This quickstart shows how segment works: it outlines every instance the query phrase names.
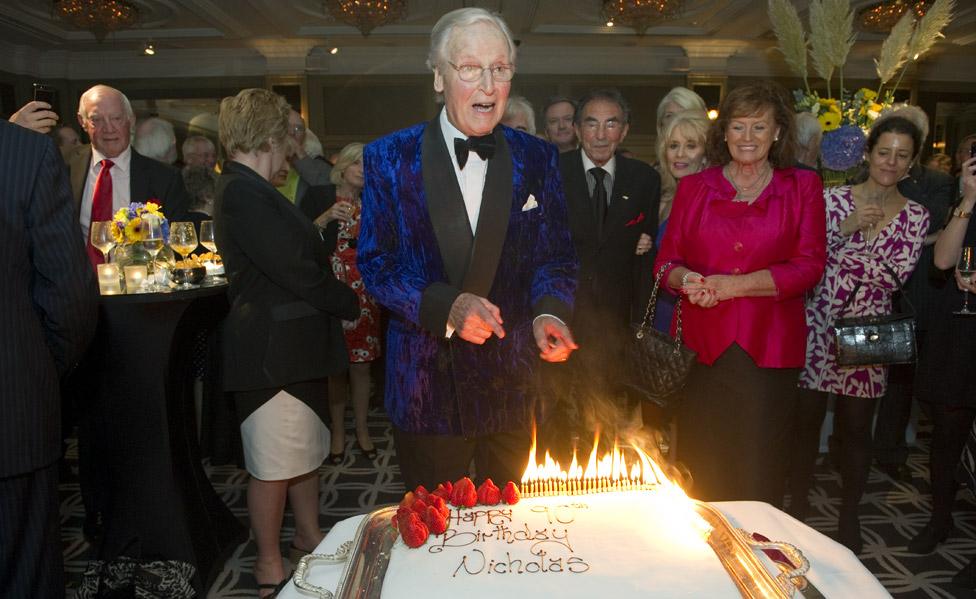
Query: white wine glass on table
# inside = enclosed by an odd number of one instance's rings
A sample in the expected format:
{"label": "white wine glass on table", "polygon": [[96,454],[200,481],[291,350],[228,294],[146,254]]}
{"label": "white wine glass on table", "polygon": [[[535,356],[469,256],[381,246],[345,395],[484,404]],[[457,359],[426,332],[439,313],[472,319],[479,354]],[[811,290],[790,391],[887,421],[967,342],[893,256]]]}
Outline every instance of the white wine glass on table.
{"label": "white wine glass on table", "polygon": [[[198,240],[193,222],[186,221],[184,222],[176,222],[170,223],[169,244],[172,249],[181,255],[184,261],[199,245]],[[185,280],[177,287],[181,289],[188,289],[194,287]]]}
{"label": "white wine glass on table", "polygon": [[[157,257],[164,244],[162,225],[161,219],[151,214],[147,214],[142,217],[145,224],[145,236],[141,242],[143,246],[152,258],[153,281],[157,281]],[[159,286],[154,283],[150,286],[153,291],[159,291]]]}
{"label": "white wine glass on table", "polygon": [[[960,257],[957,266],[957,270],[960,276],[965,280],[967,284],[971,282],[971,278],[976,272],[976,247],[962,247]],[[962,309],[953,313],[959,315],[971,315],[976,314],[976,311],[970,311],[968,307],[969,291],[964,289],[964,305]]]}
{"label": "white wine glass on table", "polygon": [[[217,246],[215,241],[214,224],[212,220],[205,220],[200,223],[199,241],[201,245],[205,247],[210,252],[217,255]],[[207,278],[211,284],[222,282],[221,277],[208,274]]]}
{"label": "white wine glass on table", "polygon": [[90,232],[90,239],[92,246],[99,250],[102,254],[105,262],[109,261],[109,253],[117,244],[116,240],[113,233],[114,221],[96,221],[91,223]]}

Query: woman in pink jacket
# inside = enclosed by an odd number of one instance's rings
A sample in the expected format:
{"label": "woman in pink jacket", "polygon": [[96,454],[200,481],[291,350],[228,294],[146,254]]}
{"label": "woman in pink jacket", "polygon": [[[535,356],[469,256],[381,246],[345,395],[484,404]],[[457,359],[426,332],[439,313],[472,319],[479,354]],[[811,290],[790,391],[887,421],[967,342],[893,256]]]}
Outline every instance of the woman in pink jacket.
{"label": "woman in pink jacket", "polygon": [[815,172],[795,168],[794,118],[784,90],[768,82],[733,89],[726,97],[708,135],[708,157],[716,166],[682,179],[677,190],[668,227],[659,250],[654,271],[666,264],[666,287],[682,296],[683,341],[699,354],[678,409],[678,456],[693,476],[692,496],[704,500],[763,500],[777,505],[782,496],[797,378],[805,356],[804,294],[818,284],[825,266],[825,216],[821,181]]}

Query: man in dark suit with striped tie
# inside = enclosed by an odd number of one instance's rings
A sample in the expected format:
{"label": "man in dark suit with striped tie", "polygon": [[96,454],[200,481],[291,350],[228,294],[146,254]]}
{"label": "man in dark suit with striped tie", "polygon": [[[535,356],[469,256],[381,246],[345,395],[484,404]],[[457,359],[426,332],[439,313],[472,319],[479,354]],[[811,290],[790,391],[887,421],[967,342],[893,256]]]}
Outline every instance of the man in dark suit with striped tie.
{"label": "man in dark suit with striped tie", "polygon": [[77,208],[71,196],[67,171],[53,139],[10,123],[0,122],[0,295],[0,468],[0,597],[47,598],[64,596],[57,490],[58,462],[61,452],[59,379],[79,360],[94,331],[97,314],[97,287],[78,228]]}

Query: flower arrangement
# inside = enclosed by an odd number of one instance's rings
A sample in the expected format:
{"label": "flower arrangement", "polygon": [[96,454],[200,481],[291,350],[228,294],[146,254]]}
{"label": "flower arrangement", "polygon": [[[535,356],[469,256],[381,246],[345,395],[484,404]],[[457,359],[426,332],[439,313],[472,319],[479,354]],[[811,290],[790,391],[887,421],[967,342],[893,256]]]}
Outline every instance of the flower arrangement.
{"label": "flower arrangement", "polygon": [[[824,132],[821,148],[821,160],[824,168],[835,171],[845,171],[858,166],[862,158],[867,131],[882,111],[893,103],[894,93],[910,64],[917,61],[932,47],[951,18],[955,0],[936,0],[917,24],[912,10],[908,10],[891,31],[875,61],[879,82],[878,90],[863,88],[853,92],[844,88],[843,69],[856,38],[853,28],[854,15],[849,0],[812,0],[809,9],[810,35],[805,32],[796,9],[788,0],[768,0],[769,13],[780,51],[791,70],[803,79],[804,88],[794,91],[795,109],[799,112],[809,112],[816,115]],[[826,82],[826,96],[822,97],[809,86],[807,63],[808,54],[815,72]],[[831,85],[835,70],[838,76],[838,87],[835,96]],[[897,74],[898,78],[894,85],[885,87]]]}
{"label": "flower arrangement", "polygon": [[164,240],[168,238],[169,228],[168,221],[162,212],[158,203],[151,200],[144,203],[132,203],[126,208],[119,209],[113,216],[113,235],[118,245],[125,245],[143,241],[146,237],[146,221],[147,215],[161,219],[162,236]]}

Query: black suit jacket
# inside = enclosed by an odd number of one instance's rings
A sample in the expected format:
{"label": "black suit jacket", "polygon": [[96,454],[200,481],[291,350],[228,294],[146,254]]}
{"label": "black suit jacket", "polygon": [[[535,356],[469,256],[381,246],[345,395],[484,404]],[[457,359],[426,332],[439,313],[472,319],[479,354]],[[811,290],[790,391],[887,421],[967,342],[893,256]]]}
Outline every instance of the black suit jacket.
{"label": "black suit jacket", "polygon": [[316,379],[339,373],[348,367],[348,357],[340,319],[353,320],[360,314],[357,295],[334,277],[328,251],[313,224],[266,180],[249,168],[234,162],[227,162],[218,181],[215,209],[215,232],[230,284],[228,298],[231,304],[223,334],[224,388],[230,391],[276,388],[292,383]]}
{"label": "black suit jacket", "polygon": [[94,275],[78,232],[78,217],[70,193],[67,174],[60,153],[50,138],[5,122],[0,122],[0,270],[3,274],[0,295],[0,377],[0,479],[52,464],[61,454],[59,378],[78,362],[93,334],[97,317],[97,292]]}
{"label": "black suit jacket", "polygon": [[598,334],[610,327],[619,331],[643,314],[643,301],[649,294],[653,252],[638,257],[635,252],[640,233],[647,233],[653,238],[657,232],[660,191],[660,176],[647,163],[617,155],[610,203],[606,215],[602,237],[598,234],[582,159],[582,148],[560,154],[559,159],[573,241],[580,261],[576,302],[573,320],[573,329],[578,341],[585,342],[590,333]]}
{"label": "black suit jacket", "polygon": [[[130,201],[142,203],[151,200],[158,200],[169,222],[185,220],[190,202],[179,170],[156,160],[140,155],[133,147],[131,151],[130,172]],[[80,209],[83,194],[92,156],[92,145],[84,145],[77,148],[66,157],[71,173],[71,183],[72,193],[76,203],[76,211]]]}

